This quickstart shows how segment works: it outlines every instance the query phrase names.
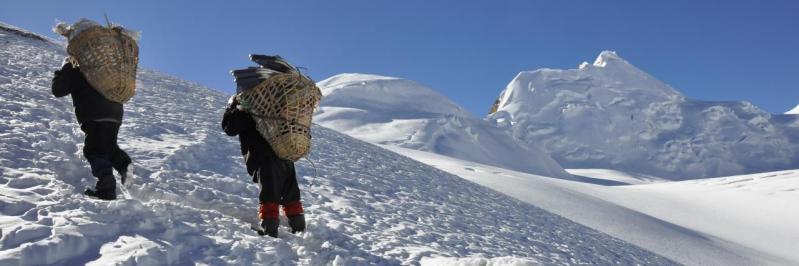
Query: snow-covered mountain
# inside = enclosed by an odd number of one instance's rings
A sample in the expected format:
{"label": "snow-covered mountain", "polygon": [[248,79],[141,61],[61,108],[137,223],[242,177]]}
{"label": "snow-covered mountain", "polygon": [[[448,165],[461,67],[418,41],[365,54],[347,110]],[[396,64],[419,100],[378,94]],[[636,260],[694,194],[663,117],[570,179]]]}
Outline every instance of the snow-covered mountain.
{"label": "snow-covered mountain", "polygon": [[652,253],[523,202],[381,148],[315,125],[311,160],[296,163],[308,219],[308,231],[294,236],[282,228],[279,239],[257,236],[246,224],[256,218],[257,188],[244,171],[236,140],[221,133],[219,122],[227,96],[169,75],[143,69],[138,76],[137,94],[126,107],[125,123],[120,132],[120,145],[133,156],[135,178],[120,201],[98,201],[81,195],[83,187],[94,183],[81,152],[83,136],[74,119],[70,99],[50,96],[50,79],[65,55],[61,45],[20,29],[0,23],[0,165],[0,265],[206,264],[211,265],[294,264],[412,264],[423,263],[583,264],[666,265],[674,263]]}
{"label": "snow-covered mountain", "polygon": [[571,178],[562,167],[532,142],[525,143],[517,141],[504,131],[489,121],[476,118],[445,97],[422,85],[410,80],[384,76],[361,74],[340,74],[319,82],[324,97],[314,118],[316,123],[368,142],[391,145],[432,152],[457,158],[550,177]]}
{"label": "snow-covered mountain", "polygon": [[615,52],[605,51],[600,54],[592,65],[585,62],[577,69],[560,70],[544,69],[519,73],[500,94],[496,107],[497,111],[489,116],[501,126],[509,129],[516,138],[538,144],[565,168],[607,168],[677,179],[719,176],[799,168],[799,144],[796,140],[799,127],[796,123],[779,119],[747,102],[710,102],[690,99],[621,58]]}

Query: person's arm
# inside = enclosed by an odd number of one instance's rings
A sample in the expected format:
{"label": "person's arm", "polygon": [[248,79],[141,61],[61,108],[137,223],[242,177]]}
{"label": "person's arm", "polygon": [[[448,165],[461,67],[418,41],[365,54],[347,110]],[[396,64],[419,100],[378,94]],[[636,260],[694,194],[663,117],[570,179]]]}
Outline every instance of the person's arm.
{"label": "person's arm", "polygon": [[56,97],[63,97],[71,93],[72,83],[73,77],[70,75],[74,75],[76,70],[73,67],[71,63],[67,63],[59,70],[55,71],[54,77],[52,83],[52,94]]}
{"label": "person's arm", "polygon": [[243,120],[247,118],[247,113],[243,111],[238,109],[238,102],[234,95],[229,102],[229,106],[227,107],[223,116],[222,123],[222,127],[225,133],[230,136],[235,136],[239,134],[242,128]]}

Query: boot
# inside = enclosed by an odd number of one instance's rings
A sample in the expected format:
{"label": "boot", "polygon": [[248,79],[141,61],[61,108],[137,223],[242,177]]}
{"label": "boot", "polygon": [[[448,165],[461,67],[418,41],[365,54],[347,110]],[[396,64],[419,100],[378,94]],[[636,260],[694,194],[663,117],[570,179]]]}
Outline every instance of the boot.
{"label": "boot", "polygon": [[289,221],[289,225],[291,228],[291,233],[294,234],[299,232],[303,232],[305,229],[305,219],[303,214],[299,214],[301,215],[297,215],[288,217]]}
{"label": "boot", "polygon": [[267,235],[276,238],[278,237],[278,233],[279,219],[275,218],[273,219],[263,219],[261,222],[261,226],[263,230],[258,233],[261,235]]}
{"label": "boot", "polygon": [[261,226],[263,231],[258,233],[261,235],[268,235],[277,238],[279,222],[279,204],[275,202],[266,202],[264,203],[260,203],[259,210],[259,217],[261,220]]}
{"label": "boot", "polygon": [[284,211],[289,220],[289,225],[291,228],[291,233],[303,232],[305,229],[305,219],[303,213],[304,211],[301,203],[298,199],[298,201],[287,202],[283,205]]}
{"label": "boot", "polygon": [[99,199],[106,200],[114,200],[117,198],[116,191],[116,178],[112,175],[108,175],[99,178],[95,186],[95,189],[87,189],[84,194],[88,196],[95,197]]}

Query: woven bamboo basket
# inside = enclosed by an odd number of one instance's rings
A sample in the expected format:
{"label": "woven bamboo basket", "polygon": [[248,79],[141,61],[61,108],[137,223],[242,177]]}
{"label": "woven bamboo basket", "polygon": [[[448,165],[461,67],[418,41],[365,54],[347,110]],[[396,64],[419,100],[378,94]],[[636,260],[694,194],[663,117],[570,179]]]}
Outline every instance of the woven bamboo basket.
{"label": "woven bamboo basket", "polygon": [[77,61],[83,74],[91,85],[106,98],[114,102],[124,103],[131,99],[135,93],[136,72],[138,63],[138,46],[135,40],[120,32],[118,28],[108,28],[100,26],[96,26],[85,30],[70,40],[67,49],[68,54]]}
{"label": "woven bamboo basket", "polygon": [[268,141],[278,157],[287,160],[296,161],[310,153],[310,128],[314,111],[322,97],[320,89],[307,77],[298,73],[281,73],[273,75],[251,89],[242,92],[237,95],[237,99],[246,106],[255,119],[257,131]]}

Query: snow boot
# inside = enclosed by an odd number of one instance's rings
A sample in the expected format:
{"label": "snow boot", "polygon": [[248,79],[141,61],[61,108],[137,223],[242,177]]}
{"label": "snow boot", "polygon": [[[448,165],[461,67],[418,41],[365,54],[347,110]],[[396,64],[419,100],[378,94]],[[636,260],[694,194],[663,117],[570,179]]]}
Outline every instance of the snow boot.
{"label": "snow boot", "polygon": [[268,235],[277,238],[277,235],[279,223],[279,204],[276,202],[262,202],[259,206],[259,218],[261,219],[261,223],[262,231],[258,231],[260,235]]}
{"label": "snow boot", "polygon": [[114,200],[117,198],[116,191],[116,178],[112,175],[108,175],[99,178],[96,184],[94,189],[88,189],[83,193],[88,196],[93,197],[104,200]]}
{"label": "snow boot", "polygon": [[301,203],[298,199],[297,201],[293,201],[284,203],[283,206],[284,211],[289,220],[289,225],[291,228],[291,233],[301,232],[305,230],[305,219],[303,213],[304,211]]}
{"label": "snow boot", "polygon": [[305,229],[305,219],[303,214],[299,214],[301,215],[297,215],[288,217],[289,221],[289,225],[291,229],[291,233],[294,234],[299,232],[303,232]]}
{"label": "snow boot", "polygon": [[276,238],[278,237],[278,235],[279,219],[275,218],[273,219],[262,219],[261,224],[262,230],[258,232],[260,236],[261,235],[267,235]]}
{"label": "snow boot", "polygon": [[116,195],[114,194],[97,192],[96,190],[90,188],[86,188],[85,192],[84,190],[84,195],[95,198],[103,200],[116,200]]}

